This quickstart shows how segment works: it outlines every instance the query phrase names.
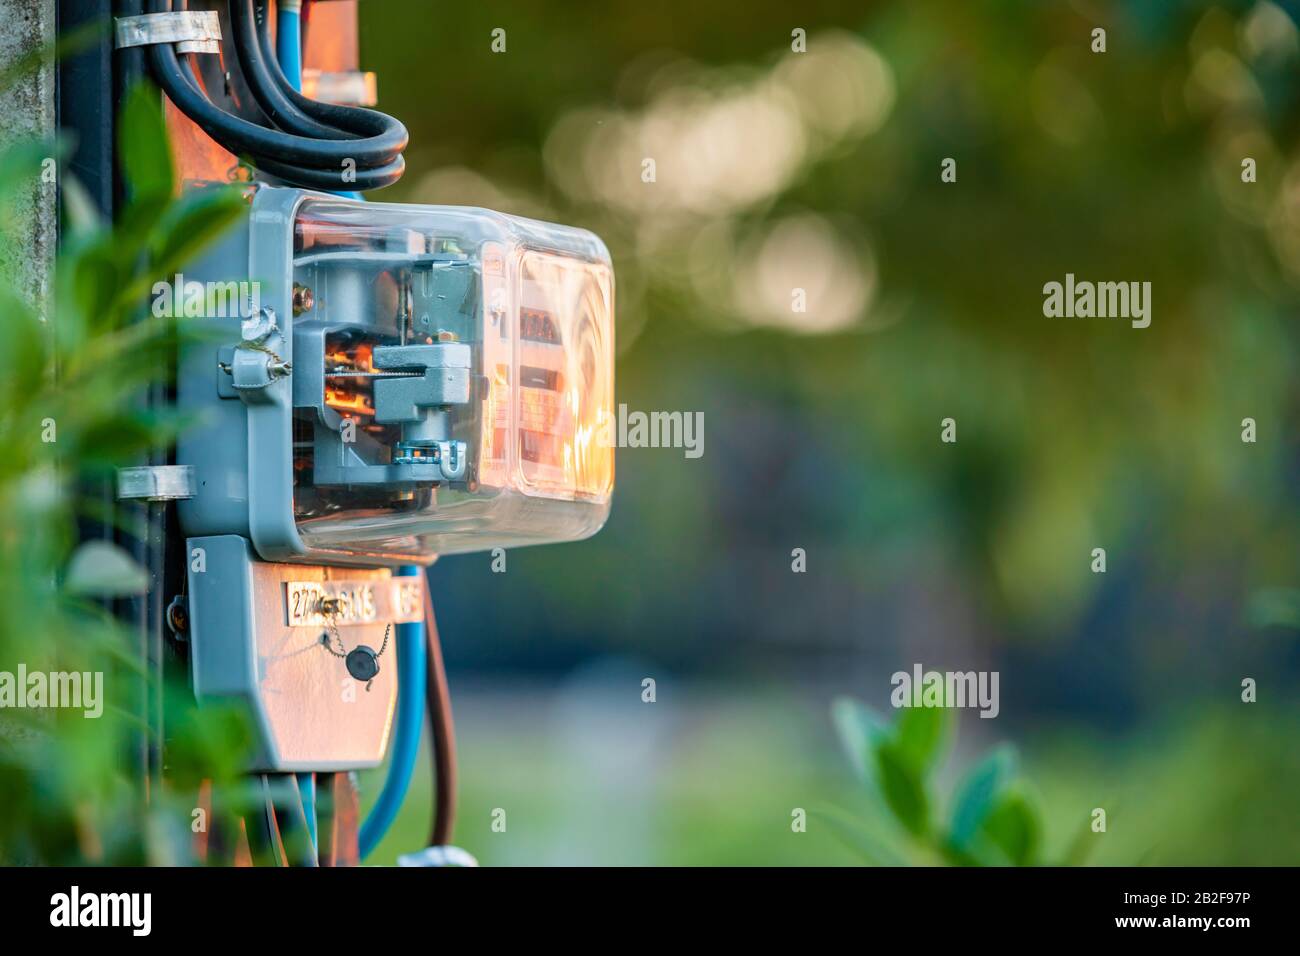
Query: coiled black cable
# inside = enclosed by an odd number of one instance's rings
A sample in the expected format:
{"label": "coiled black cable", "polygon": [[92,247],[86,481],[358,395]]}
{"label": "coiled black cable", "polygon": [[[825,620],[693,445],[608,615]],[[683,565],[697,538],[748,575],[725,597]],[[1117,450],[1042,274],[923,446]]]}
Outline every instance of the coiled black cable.
{"label": "coiled black cable", "polygon": [[[270,33],[270,16],[265,10],[265,0],[256,0],[258,35],[264,60],[275,84],[292,105],[311,118],[357,135],[373,138],[391,152],[389,158],[396,158],[406,146],[408,138],[405,127],[387,114],[364,108],[343,106],[315,100],[301,94],[289,81],[283,72],[276,54]],[[236,0],[236,2],[252,2],[252,0]]]}
{"label": "coiled black cable", "polygon": [[[174,104],[219,144],[247,160],[252,166],[293,185],[325,190],[367,190],[389,185],[401,177],[405,165],[401,153],[410,138],[401,122],[378,111],[319,103],[293,91],[270,50],[264,5],[254,0],[231,0],[235,56],[245,80],[264,113],[277,128],[269,128],[232,115],[211,102],[188,69],[183,67],[172,44],[154,44],[149,47],[150,66],[157,81]],[[169,12],[174,8],[173,0],[148,0],[149,13]],[[184,9],[184,0],[180,0],[174,7]]]}
{"label": "coiled black cable", "polygon": [[229,0],[229,6],[235,55],[246,83],[263,112],[277,127],[298,135],[335,140],[355,138],[331,126],[316,121],[302,112],[284,96],[267,66],[266,59],[276,60],[274,53],[267,57],[259,38],[258,22],[266,23],[267,18],[265,8],[255,4],[255,0]]}

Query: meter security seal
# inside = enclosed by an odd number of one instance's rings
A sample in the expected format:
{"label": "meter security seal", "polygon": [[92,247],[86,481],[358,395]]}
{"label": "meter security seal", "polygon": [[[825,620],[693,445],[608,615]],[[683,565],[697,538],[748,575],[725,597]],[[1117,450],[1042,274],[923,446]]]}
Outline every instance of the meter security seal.
{"label": "meter security seal", "polygon": [[351,651],[347,651],[336,625],[322,634],[321,642],[331,654],[344,659],[348,673],[356,680],[363,683],[368,693],[380,669],[378,661],[388,647],[391,630],[391,624],[385,628],[382,644],[377,652],[366,645],[359,645]]}

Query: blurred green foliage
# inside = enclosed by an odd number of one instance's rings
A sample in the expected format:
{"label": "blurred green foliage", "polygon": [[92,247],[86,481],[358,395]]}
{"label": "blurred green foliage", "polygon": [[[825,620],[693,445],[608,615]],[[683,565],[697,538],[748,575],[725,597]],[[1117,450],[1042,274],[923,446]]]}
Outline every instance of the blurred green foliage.
{"label": "blurred green foliage", "polygon": [[[944,862],[955,865],[1036,865],[1051,861],[1072,866],[1083,862],[1091,846],[1085,829],[1064,859],[1049,861],[1044,858],[1042,814],[1027,783],[1019,777],[1017,752],[1010,745],[1000,745],[973,765],[948,797],[946,815],[935,791],[933,774],[947,753],[955,723],[952,709],[940,706],[919,706],[902,709],[894,723],[888,724],[862,703],[844,697],[834,702],[832,713],[842,744],[860,779],[867,785],[876,817],[864,819],[826,810],[822,816],[843,833],[868,862],[879,865],[913,862]],[[891,819],[894,827],[881,827],[884,818]]]}
{"label": "blurred green foliage", "polygon": [[[832,866],[891,861],[930,864],[952,862],[940,847],[955,827],[958,799],[981,765],[1021,799],[1039,863],[1082,861],[1092,865],[1218,866],[1291,864],[1300,854],[1300,828],[1290,796],[1300,791],[1300,761],[1294,746],[1300,715],[1279,707],[1266,722],[1246,707],[1188,708],[1120,738],[1081,723],[1055,723],[1018,735],[1019,768],[997,739],[1003,724],[973,717],[945,734],[943,746],[924,775],[931,836],[917,841],[896,818],[869,777],[850,769],[868,756],[857,731],[849,760],[824,708],[788,688],[708,684],[681,687],[670,710],[648,711],[639,702],[591,708],[589,691],[581,692],[589,719],[581,728],[561,716],[579,700],[571,687],[553,689],[533,681],[466,685],[453,677],[460,748],[460,795],[455,840],[486,865]],[[401,815],[367,863],[386,864],[422,845],[429,827],[430,771],[423,753]],[[361,775],[363,798],[372,802],[384,781],[382,770]],[[634,719],[661,727],[649,746],[643,739]],[[492,830],[493,811],[508,811],[508,832]],[[984,848],[989,862],[1004,863],[1007,853],[996,846]],[[1106,832],[1092,832],[1095,809],[1106,811]],[[805,832],[791,827],[795,808],[807,811]],[[871,721],[888,739],[898,727]],[[988,807],[973,794],[965,806]]]}
{"label": "blurred green foliage", "polygon": [[[448,9],[426,27],[417,2],[395,2],[363,10],[363,61],[380,72],[382,102],[412,129],[409,175],[378,198],[490,206],[591,227],[611,246],[618,275],[618,400],[635,409],[703,409],[707,451],[698,462],[651,450],[620,450],[616,500],[609,528],[563,557],[521,558],[529,595],[474,615],[491,579],[440,567],[456,609],[527,656],[531,620],[567,620],[547,638],[574,652],[636,647],[658,612],[676,620],[655,649],[679,667],[771,671],[762,655],[787,650],[777,667],[795,666],[789,608],[807,605],[781,564],[794,544],[810,550],[823,586],[807,640],[836,651],[835,622],[863,618],[862,581],[893,617],[909,580],[935,581],[932,598],[970,611],[966,642],[1053,643],[1078,639],[1106,605],[1112,627],[1177,657],[1190,647],[1214,655],[1253,592],[1300,578],[1297,476],[1300,249],[1292,206],[1300,117],[1295,16],[1270,3],[1046,4],[1026,1],[867,5],[748,3],[745,14],[680,2],[597,18],[510,2]],[[1154,318],[1149,330],[1114,321],[1044,319],[1041,288],[1065,275],[1153,282]],[[705,590],[736,591],[765,582],[745,609],[720,609]],[[1097,545],[1109,549],[1111,576],[1088,574],[1084,557]],[[466,661],[492,666],[502,655],[476,640]],[[808,316],[790,312],[790,287],[809,289]],[[641,157],[658,157],[658,181],[641,183]],[[938,442],[941,419],[957,419],[957,444]],[[1108,29],[1108,52],[1091,53],[1091,29]],[[1257,158],[1258,182],[1241,182],[1241,158]],[[492,28],[508,30],[508,52],[490,52]],[[942,158],[957,158],[957,182],[940,182]],[[807,30],[807,53],[789,50],[794,26]],[[735,635],[719,653],[697,653],[721,633]],[[1243,418],[1258,422],[1258,442],[1241,442]],[[418,78],[436,61],[437,98]],[[592,577],[571,574],[573,563],[606,570]],[[788,164],[770,171],[768,155],[789,153]],[[1132,584],[1122,595],[1105,591],[1120,576]]]}
{"label": "blurred green foliage", "polygon": [[[79,521],[124,521],[127,537],[143,528],[129,513],[117,518],[105,507],[102,489],[112,489],[114,470],[170,443],[184,423],[174,411],[145,403],[146,390],[167,380],[180,333],[174,321],[150,317],[145,303],[154,280],[170,275],[247,210],[237,189],[203,189],[174,199],[175,185],[157,91],[143,85],[131,92],[121,118],[118,154],[129,192],[116,224],[104,223],[74,178],[64,171],[57,178],[63,205],[62,245],[48,303],[31,303],[0,283],[0,447],[0,648],[0,671],[103,674],[103,715],[87,718],[81,710],[5,709],[0,715],[0,857],[4,863],[171,863],[189,860],[191,828],[200,780],[233,781],[247,742],[247,728],[235,715],[217,710],[198,715],[184,681],[159,687],[157,674],[145,672],[134,633],[113,618],[104,602],[142,594],[149,577],[128,551],[104,538],[79,542]],[[65,147],[27,141],[10,146],[0,160],[0,208],[5,209],[3,243],[21,246],[25,224],[8,214],[15,196],[57,189],[50,172],[68,155]],[[169,710],[167,786],[146,780],[144,746],[163,747],[146,702],[161,697]]]}
{"label": "blurred green foliage", "polygon": [[[739,693],[774,680],[819,702],[847,693],[881,707],[891,672],[919,661],[1001,670],[1005,701],[996,736],[1017,742],[1045,804],[1041,860],[1061,860],[1090,810],[1120,792],[1126,825],[1098,840],[1096,860],[1120,865],[1146,859],[1159,832],[1158,862],[1269,863],[1300,853],[1300,833],[1281,816],[1296,803],[1295,702],[1300,696],[1294,592],[1300,577],[1300,328],[1300,81],[1300,7],[1254,0],[1042,3],[1033,0],[782,4],[628,4],[599,17],[512,0],[447,8],[429,23],[418,0],[396,0],[362,9],[363,65],[379,72],[381,103],[412,130],[408,176],[377,199],[486,206],[593,228],[611,247],[618,279],[617,400],[634,409],[703,410],[706,454],[689,463],[671,451],[620,449],[612,520],[590,542],[511,553],[508,576],[470,555],[439,561],[432,573],[452,679],[556,678],[598,656],[635,656],[645,673],[728,682]],[[1043,317],[1042,286],[1065,277],[1153,282],[1153,325]],[[691,835],[715,834],[722,860],[760,862],[764,833],[807,862],[830,852],[772,835],[781,814],[732,805],[713,822],[678,792],[663,796]],[[738,791],[770,791],[792,749],[774,751],[728,781]],[[467,786],[528,796],[464,748]],[[1236,734],[1273,762],[1267,773],[1218,740]],[[1078,750],[1107,792],[1050,756]],[[1254,705],[1237,698],[1246,675],[1268,689]],[[789,311],[792,286],[810,291],[806,317]],[[691,847],[655,845],[659,860],[691,859]],[[790,573],[791,548],[807,550],[808,573]],[[938,441],[943,418],[957,419],[957,444]],[[1090,572],[1094,547],[1107,549],[1107,573]],[[564,801],[549,773],[539,801]],[[490,50],[495,27],[508,31],[508,52]],[[956,183],[939,179],[945,157],[957,159]],[[645,157],[658,159],[655,183],[640,180]],[[1095,27],[1107,29],[1107,52],[1090,50]],[[807,53],[791,51],[793,28],[806,30]],[[1257,181],[1242,181],[1243,158],[1256,160]],[[483,741],[522,760],[511,739]],[[1242,442],[1244,418],[1257,423],[1256,442]],[[510,856],[483,837],[485,860]],[[1217,767],[1253,780],[1247,794]],[[929,796],[952,791],[941,771]],[[1226,814],[1231,793],[1250,811]]]}

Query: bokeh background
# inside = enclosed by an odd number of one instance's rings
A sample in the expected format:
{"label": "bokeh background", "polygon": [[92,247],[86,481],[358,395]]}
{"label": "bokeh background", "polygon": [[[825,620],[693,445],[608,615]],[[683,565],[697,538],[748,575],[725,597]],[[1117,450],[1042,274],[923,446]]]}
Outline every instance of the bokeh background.
{"label": "bokeh background", "polygon": [[[1042,816],[1049,858],[1102,806],[1109,822],[1090,859],[1099,863],[1268,864],[1300,861],[1300,351],[1300,4],[1260,2],[1061,2],[545,4],[361,3],[362,65],[379,73],[380,105],[411,128],[408,175],[377,200],[475,205],[587,227],[606,239],[617,270],[617,400],[632,409],[704,412],[704,456],[689,461],[676,449],[620,449],[613,517],[593,540],[510,552],[504,575],[483,554],[441,559],[431,574],[456,711],[462,779],[458,841],[486,863],[854,863],[860,858],[821,812],[872,815],[832,728],[830,701],[847,694],[887,714],[891,673],[912,668],[999,670],[1002,713],[993,721],[962,713],[949,777],[995,743],[1014,743]],[[1043,317],[1042,285],[1065,277],[1153,283],[1153,323]],[[421,773],[399,823],[372,861],[420,846],[428,815],[428,773]],[[807,833],[791,832],[794,807],[811,812]],[[939,442],[944,417],[957,420],[957,444]],[[957,183],[940,182],[944,158],[957,159]],[[1092,29],[1107,29],[1107,52],[1092,53]],[[806,549],[807,572],[792,573],[792,548]],[[1107,549],[1107,572],[1090,571],[1095,547]],[[807,289],[807,312],[791,311],[794,287]],[[1241,702],[1246,677],[1258,681],[1258,702]],[[656,679],[657,702],[641,702],[644,677]],[[1257,161],[1257,182],[1242,183],[1243,158]],[[507,832],[491,831],[493,809],[507,810]],[[806,30],[807,52],[791,52],[792,30]],[[1258,441],[1241,441],[1245,417],[1257,421]],[[656,160],[657,182],[640,179],[645,157]],[[496,27],[506,29],[506,53],[490,50]],[[362,778],[371,800],[383,777]]]}

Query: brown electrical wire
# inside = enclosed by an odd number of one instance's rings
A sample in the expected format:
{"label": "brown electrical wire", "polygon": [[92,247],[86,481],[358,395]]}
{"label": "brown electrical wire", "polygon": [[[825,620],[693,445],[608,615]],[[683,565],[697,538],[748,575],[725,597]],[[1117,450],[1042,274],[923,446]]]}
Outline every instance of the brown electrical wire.
{"label": "brown electrical wire", "polygon": [[456,762],[454,725],[447,679],[432,603],[428,579],[426,574],[423,588],[425,629],[428,648],[427,661],[426,702],[432,730],[432,760],[434,772],[435,804],[430,840],[432,846],[450,845],[452,838],[456,805]]}

